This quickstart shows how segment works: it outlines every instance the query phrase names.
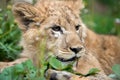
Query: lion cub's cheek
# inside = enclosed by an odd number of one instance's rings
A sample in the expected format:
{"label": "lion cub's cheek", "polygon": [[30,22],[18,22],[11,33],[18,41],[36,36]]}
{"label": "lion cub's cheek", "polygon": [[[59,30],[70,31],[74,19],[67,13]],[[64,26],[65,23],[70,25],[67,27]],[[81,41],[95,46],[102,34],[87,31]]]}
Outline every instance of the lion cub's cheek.
{"label": "lion cub's cheek", "polygon": [[39,30],[35,29],[30,29],[23,34],[23,38],[24,38],[26,42],[30,44],[35,43],[40,40],[40,34]]}

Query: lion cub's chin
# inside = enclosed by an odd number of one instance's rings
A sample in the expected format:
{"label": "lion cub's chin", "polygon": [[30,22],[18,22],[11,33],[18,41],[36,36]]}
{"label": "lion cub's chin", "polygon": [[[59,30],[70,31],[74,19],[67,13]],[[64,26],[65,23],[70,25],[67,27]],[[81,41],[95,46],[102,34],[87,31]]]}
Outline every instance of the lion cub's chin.
{"label": "lion cub's chin", "polygon": [[78,60],[80,57],[79,58],[75,56],[75,57],[72,58],[68,60],[64,60],[57,57],[56,60],[57,58],[60,62],[61,61],[62,64],[67,65],[72,65],[72,70],[76,71],[77,63],[78,65]]}

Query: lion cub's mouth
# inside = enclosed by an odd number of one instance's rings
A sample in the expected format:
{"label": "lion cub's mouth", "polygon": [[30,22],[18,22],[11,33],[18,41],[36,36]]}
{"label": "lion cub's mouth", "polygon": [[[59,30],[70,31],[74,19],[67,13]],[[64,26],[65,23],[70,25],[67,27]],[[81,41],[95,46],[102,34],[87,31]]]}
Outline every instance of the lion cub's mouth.
{"label": "lion cub's mouth", "polygon": [[79,58],[76,56],[73,57],[69,59],[66,59],[58,57],[55,58],[59,60],[62,62],[68,62],[77,60]]}

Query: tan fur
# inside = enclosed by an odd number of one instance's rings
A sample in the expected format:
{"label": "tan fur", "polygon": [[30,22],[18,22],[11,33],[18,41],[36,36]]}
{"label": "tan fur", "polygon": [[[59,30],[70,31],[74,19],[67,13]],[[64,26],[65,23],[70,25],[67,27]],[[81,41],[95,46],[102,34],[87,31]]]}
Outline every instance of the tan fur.
{"label": "tan fur", "polygon": [[[41,0],[33,6],[33,5],[26,3],[19,3],[13,6],[13,12],[15,16],[17,22],[22,31],[22,38],[21,43],[24,48],[22,55],[22,56],[26,56],[35,60],[36,58],[37,53],[39,53],[39,49],[38,44],[42,42],[46,36],[47,41],[45,42],[47,43],[46,46],[47,50],[52,52],[54,54],[53,55],[67,59],[72,58],[75,54],[70,49],[70,47],[81,47],[82,49],[77,55],[79,58],[80,56],[79,61],[77,67],[77,71],[82,73],[86,73],[92,68],[96,67],[100,69],[102,73],[109,74],[113,71],[111,71],[111,67],[112,65],[120,63],[120,43],[119,39],[113,36],[109,36],[99,35],[86,28],[85,26],[79,17],[79,10],[83,8],[83,5],[82,0]],[[55,26],[53,25],[58,25],[63,29],[63,33],[58,33],[52,30],[51,27]],[[75,30],[75,26],[79,24],[81,26],[78,31]],[[29,20],[29,23],[25,22],[25,21]]]}

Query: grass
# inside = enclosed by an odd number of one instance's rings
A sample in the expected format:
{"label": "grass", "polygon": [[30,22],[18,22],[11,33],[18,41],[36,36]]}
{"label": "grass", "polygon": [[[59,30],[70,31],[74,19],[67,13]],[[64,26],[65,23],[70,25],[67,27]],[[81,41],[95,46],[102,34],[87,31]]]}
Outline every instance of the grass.
{"label": "grass", "polygon": [[17,25],[14,21],[14,18],[10,9],[7,9],[7,11],[0,12],[0,61],[11,61],[17,58],[21,50],[21,47],[18,45],[19,43],[20,38],[21,34],[20,30],[19,30]]}
{"label": "grass", "polygon": [[[58,60],[56,58],[52,57],[51,58],[44,62],[45,64],[46,62],[48,63],[41,66],[43,67],[39,68],[35,67],[32,62],[31,60],[28,60],[20,64],[16,64],[15,66],[9,67],[4,69],[0,75],[0,80],[47,80],[49,76],[48,74],[46,78],[45,75],[46,68],[47,69],[53,69],[59,71],[65,71],[70,72],[75,74],[79,76],[83,76],[85,77],[97,74],[100,70],[99,70],[96,68],[94,68],[90,69],[88,73],[86,74],[84,74],[73,72],[72,67],[73,66],[68,66],[64,64],[64,65]],[[48,65],[50,66],[47,66]]]}

